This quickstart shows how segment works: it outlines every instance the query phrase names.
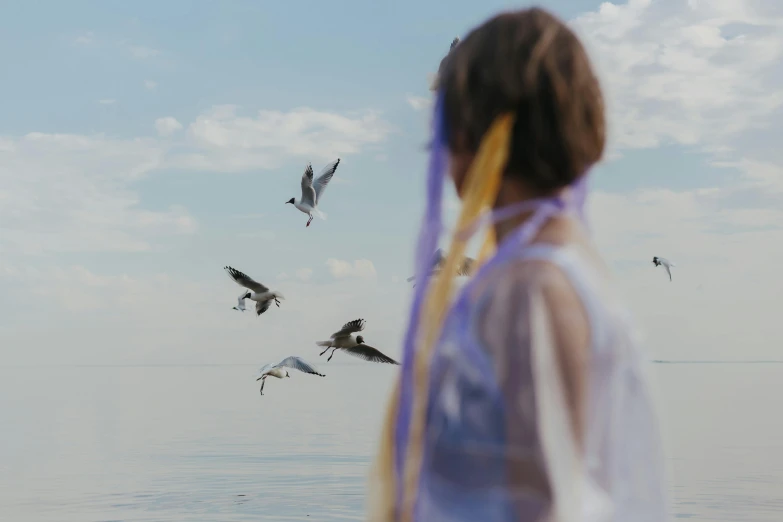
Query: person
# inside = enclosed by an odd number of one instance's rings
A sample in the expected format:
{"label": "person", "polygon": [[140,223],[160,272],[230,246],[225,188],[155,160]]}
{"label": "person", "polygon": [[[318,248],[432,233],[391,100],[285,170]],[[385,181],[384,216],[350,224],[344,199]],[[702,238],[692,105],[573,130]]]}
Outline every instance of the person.
{"label": "person", "polygon": [[[668,519],[664,461],[655,408],[633,324],[613,286],[610,273],[592,244],[583,214],[588,170],[602,158],[606,137],[604,104],[599,84],[581,42],[565,24],[543,9],[535,8],[499,14],[475,29],[453,49],[443,66],[435,106],[427,207],[417,250],[417,281],[399,380],[393,392],[371,476],[368,519],[374,522],[453,521],[616,521],[659,522]],[[443,181],[446,169],[463,204],[443,270],[430,281],[428,264],[438,242]],[[454,271],[471,234],[490,222],[477,271],[452,300]]]}

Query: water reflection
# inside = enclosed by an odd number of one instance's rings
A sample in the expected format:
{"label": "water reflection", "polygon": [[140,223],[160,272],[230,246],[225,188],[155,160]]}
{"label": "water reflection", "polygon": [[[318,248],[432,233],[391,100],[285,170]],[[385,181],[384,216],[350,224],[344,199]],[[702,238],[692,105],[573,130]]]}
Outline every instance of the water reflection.
{"label": "water reflection", "polygon": [[[322,363],[325,380],[292,374],[292,379],[271,382],[262,398],[253,379],[256,366],[174,367],[118,367],[0,368],[0,520],[123,521],[363,520],[365,478],[395,368],[349,361]],[[783,365],[653,365],[660,389],[672,475],[675,517],[701,521],[779,521],[783,511],[783,421],[777,414],[777,398],[783,390]]]}

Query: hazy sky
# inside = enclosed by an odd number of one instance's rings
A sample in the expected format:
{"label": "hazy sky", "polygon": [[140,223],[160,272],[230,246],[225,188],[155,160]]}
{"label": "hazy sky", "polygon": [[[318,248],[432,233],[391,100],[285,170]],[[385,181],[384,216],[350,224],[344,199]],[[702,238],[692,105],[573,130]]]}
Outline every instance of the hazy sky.
{"label": "hazy sky", "polygon": [[[398,357],[409,301],[413,246],[422,210],[430,97],[428,82],[452,40],[497,11],[523,4],[491,1],[287,2],[18,2],[4,7],[0,23],[0,62],[4,71],[0,122],[0,364],[263,363],[294,353],[318,361],[316,342],[356,317],[367,319],[366,341]],[[783,349],[779,297],[783,292],[783,152],[778,143],[783,133],[783,3],[758,0],[634,0],[618,4],[581,1],[543,2],[580,32],[600,73],[610,110],[610,145],[605,161],[594,169],[590,205],[592,228],[644,333],[652,359],[773,359]],[[308,160],[318,169],[338,156],[343,160],[321,204],[329,219],[304,227],[308,218],[283,202],[299,194],[299,178]],[[242,290],[222,270],[228,264],[283,292],[287,299],[260,317],[231,310]],[[655,254],[675,261],[673,284],[650,262]]]}

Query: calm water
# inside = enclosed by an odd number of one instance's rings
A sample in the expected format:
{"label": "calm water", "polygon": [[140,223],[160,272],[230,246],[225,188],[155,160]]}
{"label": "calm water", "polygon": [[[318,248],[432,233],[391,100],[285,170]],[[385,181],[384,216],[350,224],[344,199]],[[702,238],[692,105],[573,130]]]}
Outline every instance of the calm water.
{"label": "calm water", "polygon": [[[336,359],[327,364],[315,356],[327,378],[292,372],[292,379],[269,381],[261,398],[253,378],[256,366],[126,367],[0,367],[0,521],[125,521],[362,520],[364,479],[395,368]],[[659,385],[671,466],[675,517],[700,521],[779,521],[783,519],[783,419],[778,408],[783,385],[783,364],[657,364],[652,366]]]}

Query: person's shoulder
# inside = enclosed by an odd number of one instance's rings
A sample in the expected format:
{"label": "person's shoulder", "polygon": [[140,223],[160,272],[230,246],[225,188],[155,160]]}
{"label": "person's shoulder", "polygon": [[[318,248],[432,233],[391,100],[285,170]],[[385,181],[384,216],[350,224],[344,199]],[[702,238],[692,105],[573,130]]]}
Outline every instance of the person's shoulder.
{"label": "person's shoulder", "polygon": [[484,338],[500,335],[500,330],[514,330],[505,332],[521,342],[531,335],[533,327],[533,314],[536,307],[542,310],[550,327],[559,352],[564,353],[562,363],[571,358],[577,364],[587,356],[591,327],[586,309],[568,275],[559,264],[550,259],[520,257],[490,270],[477,289],[478,314]]}
{"label": "person's shoulder", "polygon": [[475,287],[475,297],[481,301],[497,301],[518,299],[523,298],[527,300],[537,294],[548,300],[574,292],[573,286],[564,270],[552,260],[536,258],[515,258],[499,266],[491,268]]}

